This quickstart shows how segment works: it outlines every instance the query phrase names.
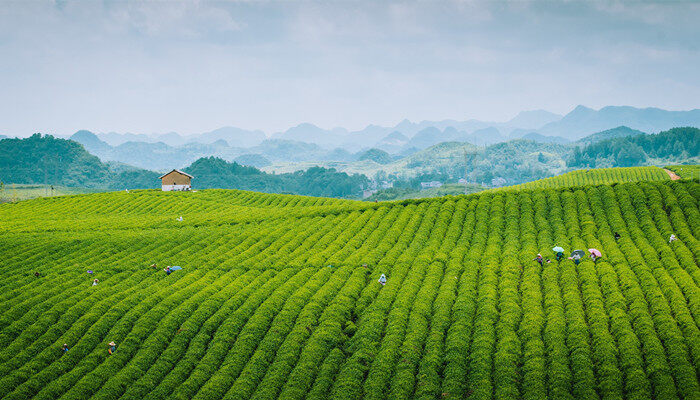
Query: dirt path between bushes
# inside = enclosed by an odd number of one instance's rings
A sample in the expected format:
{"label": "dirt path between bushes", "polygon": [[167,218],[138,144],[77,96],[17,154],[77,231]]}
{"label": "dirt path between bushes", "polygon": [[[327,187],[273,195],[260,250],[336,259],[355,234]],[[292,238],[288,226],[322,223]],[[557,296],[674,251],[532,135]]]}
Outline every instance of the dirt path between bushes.
{"label": "dirt path between bushes", "polygon": [[670,176],[671,180],[679,180],[682,178],[673,172],[673,171],[666,169],[663,170]]}

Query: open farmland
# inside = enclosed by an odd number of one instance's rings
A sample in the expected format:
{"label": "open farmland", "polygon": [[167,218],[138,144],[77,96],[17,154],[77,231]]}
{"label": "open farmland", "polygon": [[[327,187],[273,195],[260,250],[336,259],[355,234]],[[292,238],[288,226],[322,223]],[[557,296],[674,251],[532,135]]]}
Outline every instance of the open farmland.
{"label": "open farmland", "polygon": [[41,197],[58,196],[75,194],[92,193],[99,192],[99,190],[86,188],[79,188],[58,186],[46,185],[17,185],[12,184],[8,185],[0,185],[0,203],[5,202],[19,201]]}
{"label": "open farmland", "polygon": [[[375,203],[227,190],[210,190],[187,193],[148,191],[106,193],[45,198],[0,206],[0,397],[10,399],[219,399],[361,399],[447,398],[604,399],[700,399],[700,268],[700,183],[670,180],[662,169],[663,181],[547,189],[487,191],[473,195],[386,203]],[[538,252],[551,259],[555,244],[568,250],[598,248],[604,255],[596,264],[587,258],[578,265],[569,260],[540,264],[532,260]],[[164,265],[178,265],[184,268],[166,277]],[[116,353],[108,355],[108,342],[116,342]],[[382,273],[388,278],[385,287],[376,281]],[[680,239],[669,244],[672,232]]]}

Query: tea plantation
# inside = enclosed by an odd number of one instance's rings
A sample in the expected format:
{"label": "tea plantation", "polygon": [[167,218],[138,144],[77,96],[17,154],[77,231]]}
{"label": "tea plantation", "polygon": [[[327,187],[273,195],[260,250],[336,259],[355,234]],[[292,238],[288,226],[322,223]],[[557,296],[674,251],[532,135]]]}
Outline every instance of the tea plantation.
{"label": "tea plantation", "polygon": [[[608,185],[488,191],[472,195],[385,203],[375,203],[227,190],[211,190],[183,193],[153,191],[115,192],[37,199],[0,206],[0,399],[409,399],[700,399],[700,210],[700,183],[674,180],[662,180]],[[553,246],[571,250],[597,248],[603,253],[596,263],[586,256],[578,265],[568,259],[554,260]],[[183,267],[167,275],[162,269],[169,264]],[[541,264],[533,260],[538,253],[553,262]],[[377,282],[382,273],[387,277],[386,286]]]}
{"label": "tea plantation", "polygon": [[661,168],[654,166],[648,166],[644,167],[603,168],[595,169],[586,169],[576,170],[552,177],[516,185],[505,187],[501,189],[527,189],[594,185],[644,181],[652,181],[667,180],[671,179],[668,173]]}

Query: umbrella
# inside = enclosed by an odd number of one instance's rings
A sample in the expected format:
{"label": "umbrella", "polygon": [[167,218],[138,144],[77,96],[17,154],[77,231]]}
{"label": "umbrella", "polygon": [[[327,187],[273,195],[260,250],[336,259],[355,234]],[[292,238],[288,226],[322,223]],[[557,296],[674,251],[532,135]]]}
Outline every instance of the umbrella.
{"label": "umbrella", "polygon": [[573,256],[578,255],[580,257],[585,257],[585,252],[582,250],[575,250],[571,253],[571,257],[575,257]]}
{"label": "umbrella", "polygon": [[94,272],[91,270],[87,270],[88,275],[89,274],[92,274]]}
{"label": "umbrella", "polygon": [[169,268],[173,271],[180,270],[183,268],[180,266],[173,266]]}
{"label": "umbrella", "polygon": [[601,257],[602,255],[602,254],[599,250],[592,248],[587,250],[589,251],[589,252],[597,257]]}
{"label": "umbrella", "polygon": [[555,252],[564,252],[564,249],[562,248],[563,247],[557,246],[552,249]]}

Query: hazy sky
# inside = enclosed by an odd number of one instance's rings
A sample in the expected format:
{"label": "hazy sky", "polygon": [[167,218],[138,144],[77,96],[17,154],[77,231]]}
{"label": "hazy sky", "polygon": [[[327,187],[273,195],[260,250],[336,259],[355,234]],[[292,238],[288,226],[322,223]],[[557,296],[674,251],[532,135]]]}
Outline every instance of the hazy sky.
{"label": "hazy sky", "polygon": [[450,1],[396,2],[374,1],[297,2],[201,1],[172,2],[114,1],[0,1],[0,134],[25,135],[35,132],[69,134],[79,129],[147,133],[175,131],[188,134],[228,125],[273,132],[307,121],[328,129],[337,125],[359,130],[368,124],[394,125],[405,117],[413,120],[464,119],[507,120],[521,110],[544,109],[564,114],[580,103],[595,108],[607,105],[653,106],[671,109],[700,108],[700,5],[692,2],[579,2],[575,1],[505,2]]}

